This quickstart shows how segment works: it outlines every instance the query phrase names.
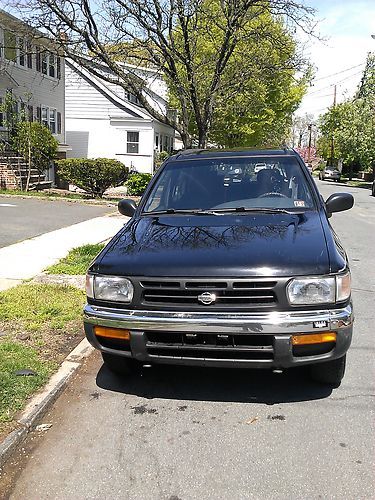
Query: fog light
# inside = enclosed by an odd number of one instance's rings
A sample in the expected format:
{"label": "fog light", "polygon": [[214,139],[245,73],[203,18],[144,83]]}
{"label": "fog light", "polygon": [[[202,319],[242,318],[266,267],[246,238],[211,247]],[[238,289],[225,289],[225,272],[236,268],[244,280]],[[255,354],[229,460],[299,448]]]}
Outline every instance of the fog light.
{"label": "fog light", "polygon": [[292,335],[292,345],[318,344],[328,342],[336,342],[336,332],[326,332],[324,333],[314,334],[310,334]]}
{"label": "fog light", "polygon": [[124,329],[112,328],[100,326],[95,326],[94,328],[94,332],[96,336],[102,337],[125,340],[130,340],[130,333],[129,331]]}

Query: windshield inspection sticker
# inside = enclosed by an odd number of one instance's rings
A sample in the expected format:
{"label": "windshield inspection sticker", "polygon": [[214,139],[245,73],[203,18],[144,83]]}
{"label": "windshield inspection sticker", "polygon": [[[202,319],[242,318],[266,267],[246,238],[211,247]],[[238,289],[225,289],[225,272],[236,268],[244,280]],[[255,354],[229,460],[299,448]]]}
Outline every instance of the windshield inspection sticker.
{"label": "windshield inspection sticker", "polygon": [[303,200],[295,200],[294,202],[294,206],[297,207],[305,207],[305,201]]}

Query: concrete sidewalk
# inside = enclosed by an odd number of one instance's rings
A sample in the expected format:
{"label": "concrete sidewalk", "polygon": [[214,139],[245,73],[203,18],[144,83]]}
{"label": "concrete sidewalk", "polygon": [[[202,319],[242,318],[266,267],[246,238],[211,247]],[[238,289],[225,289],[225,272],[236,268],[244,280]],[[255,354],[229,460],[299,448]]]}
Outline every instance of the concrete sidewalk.
{"label": "concrete sidewalk", "polygon": [[98,217],[35,237],[0,249],[0,291],[10,288],[19,284],[24,280],[29,279],[40,273],[46,268],[66,256],[71,249],[82,245],[100,243],[114,236],[123,226],[129,218],[117,215]]}

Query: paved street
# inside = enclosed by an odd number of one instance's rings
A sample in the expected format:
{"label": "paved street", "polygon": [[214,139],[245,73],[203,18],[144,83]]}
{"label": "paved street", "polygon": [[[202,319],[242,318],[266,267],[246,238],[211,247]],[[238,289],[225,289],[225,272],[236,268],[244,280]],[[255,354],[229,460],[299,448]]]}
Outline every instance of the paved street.
{"label": "paved street", "polygon": [[317,181],[325,199],[334,191],[349,191],[355,195],[356,205],[351,211],[335,214],[331,220],[349,254],[352,267],[356,322],[353,344],[348,355],[347,373],[340,388],[333,391],[310,382],[300,370],[277,375],[269,372],[165,367],[144,369],[142,376],[120,379],[102,367],[100,356],[95,353],[42,422],[53,424],[44,434],[33,432],[21,453],[3,474],[0,490],[13,481],[15,485],[10,496],[13,500],[149,499],[181,500],[196,499],[372,499],[374,490],[374,402],[375,394],[374,345],[374,319],[375,268],[374,264],[375,200],[367,189],[345,188],[332,183]]}
{"label": "paved street", "polygon": [[67,226],[115,211],[115,209],[104,205],[99,206],[73,202],[44,200],[30,198],[26,199],[15,197],[0,197],[0,248],[23,240],[29,238]]}

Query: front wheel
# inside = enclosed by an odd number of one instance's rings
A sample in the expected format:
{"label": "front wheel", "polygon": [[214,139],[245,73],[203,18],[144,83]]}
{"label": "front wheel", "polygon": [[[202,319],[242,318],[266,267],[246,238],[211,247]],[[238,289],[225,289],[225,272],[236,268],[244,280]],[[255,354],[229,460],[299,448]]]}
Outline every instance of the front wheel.
{"label": "front wheel", "polygon": [[130,374],[136,372],[140,367],[140,363],[134,359],[101,352],[104,364],[108,367],[109,370],[117,374],[121,375]]}
{"label": "front wheel", "polygon": [[336,388],[339,387],[345,373],[346,359],[346,354],[342,357],[330,361],[318,363],[311,365],[310,369],[310,373],[313,380],[322,384],[330,385]]}

